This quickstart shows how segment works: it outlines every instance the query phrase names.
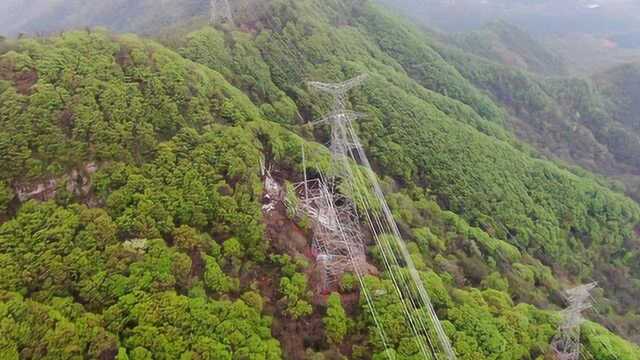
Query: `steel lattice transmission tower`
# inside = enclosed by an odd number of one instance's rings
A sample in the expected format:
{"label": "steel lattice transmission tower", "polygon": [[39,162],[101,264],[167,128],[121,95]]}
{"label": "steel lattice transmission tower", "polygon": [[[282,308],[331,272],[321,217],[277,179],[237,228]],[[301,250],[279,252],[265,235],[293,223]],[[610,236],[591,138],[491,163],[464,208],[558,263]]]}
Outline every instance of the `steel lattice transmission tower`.
{"label": "steel lattice transmission tower", "polygon": [[385,267],[394,286],[406,316],[408,326],[415,337],[421,353],[425,359],[439,359],[444,357],[450,360],[456,360],[456,355],[436,314],[427,291],[404,242],[377,178],[374,174],[370,163],[352,124],[361,115],[346,110],[346,93],[366,80],[367,75],[361,75],[341,83],[332,83],[310,82],[309,86],[332,95],[334,100],[330,115],[315,123],[328,123],[331,127],[331,149],[338,174],[357,204],[354,208],[355,216],[368,223],[370,231],[381,253]]}
{"label": "steel lattice transmission tower", "polygon": [[352,89],[358,86],[364,82],[368,77],[365,73],[354,78],[341,83],[331,83],[313,82],[309,82],[308,85],[322,91],[329,93],[334,96],[335,101],[333,107],[333,111],[344,111],[346,107],[346,94]]}
{"label": "steel lattice transmission tower", "polygon": [[563,321],[559,328],[557,333],[552,342],[551,346],[557,360],[580,360],[580,331],[581,325],[585,320],[582,313],[592,307],[590,299],[591,299],[590,292],[597,287],[597,283],[590,283],[566,291],[566,296],[569,306],[563,312]]}
{"label": "steel lattice transmission tower", "polygon": [[227,22],[233,24],[233,17],[230,4],[228,0],[210,0],[210,24],[222,23]]}
{"label": "steel lattice transmission tower", "polygon": [[363,274],[367,273],[366,250],[365,242],[352,205],[347,199],[339,195],[335,195],[330,183],[323,178],[307,180],[305,176],[305,181],[295,185],[294,189],[301,199],[298,203],[296,211],[311,219],[311,228],[313,235],[312,249],[314,257],[322,269],[321,286],[322,290],[326,291],[335,286],[345,272],[351,271],[357,274]]}
{"label": "steel lattice transmission tower", "polygon": [[334,161],[339,161],[348,155],[348,150],[358,145],[346,140],[347,136],[342,132],[343,126],[348,124],[357,119],[361,114],[346,110],[346,96],[349,91],[363,83],[368,77],[366,73],[341,83],[333,83],[309,82],[308,85],[318,90],[331,94],[334,98],[331,111],[326,117],[311,124],[315,125],[325,123],[329,123],[331,127],[331,142],[330,147]]}

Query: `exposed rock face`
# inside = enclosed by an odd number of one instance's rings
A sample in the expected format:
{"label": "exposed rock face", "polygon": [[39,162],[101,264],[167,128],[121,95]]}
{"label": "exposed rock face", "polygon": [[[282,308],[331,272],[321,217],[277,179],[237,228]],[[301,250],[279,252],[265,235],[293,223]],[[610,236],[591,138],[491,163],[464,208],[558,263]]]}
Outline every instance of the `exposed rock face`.
{"label": "exposed rock face", "polygon": [[264,184],[263,207],[263,220],[266,226],[266,235],[276,249],[294,256],[304,256],[310,252],[309,242],[304,231],[297,226],[287,215],[287,210],[284,203],[285,192],[282,185],[277,182],[271,175],[266,175]]}
{"label": "exposed rock face", "polygon": [[56,194],[56,191],[58,183],[55,179],[48,179],[39,183],[31,184],[19,184],[14,187],[14,191],[16,195],[20,202],[24,202],[31,199],[34,199],[42,201],[46,201],[54,198]]}
{"label": "exposed rock face", "polygon": [[14,184],[13,189],[17,197],[20,202],[25,202],[29,200],[47,201],[55,198],[60,185],[66,183],[66,189],[71,193],[77,196],[83,196],[88,194],[91,188],[91,175],[98,170],[98,165],[94,162],[89,162],[79,169],[74,169],[69,173],[58,178],[49,178],[39,182],[31,183],[20,183]]}
{"label": "exposed rock face", "polygon": [[68,176],[67,186],[67,190],[75,195],[79,196],[88,194],[91,188],[91,175],[97,171],[98,167],[94,162],[90,162],[85,165],[81,170],[74,169]]}
{"label": "exposed rock face", "polygon": [[[351,231],[344,235],[361,243],[351,245],[350,250],[354,254],[348,257],[344,254],[344,243],[337,234],[337,239],[334,250],[338,256],[320,253],[313,245],[312,236],[332,236],[330,223],[337,219],[329,219],[332,215],[322,211],[313,211],[314,216],[309,216],[310,227],[309,231],[302,228],[293,218],[306,217],[305,211],[299,209],[297,205],[289,203],[285,186],[267,172],[264,177],[264,192],[262,202],[263,221],[266,226],[265,231],[266,236],[277,251],[288,254],[293,257],[304,257],[310,262],[310,266],[305,270],[315,294],[319,295],[313,302],[317,304],[326,304],[325,295],[337,288],[340,279],[345,272],[378,275],[378,270],[374,265],[369,263],[364,250],[366,245],[371,242],[369,235],[360,228],[356,219],[340,218],[343,223],[351,223],[347,227],[358,229],[359,235]],[[357,247],[363,252],[358,254]]]}

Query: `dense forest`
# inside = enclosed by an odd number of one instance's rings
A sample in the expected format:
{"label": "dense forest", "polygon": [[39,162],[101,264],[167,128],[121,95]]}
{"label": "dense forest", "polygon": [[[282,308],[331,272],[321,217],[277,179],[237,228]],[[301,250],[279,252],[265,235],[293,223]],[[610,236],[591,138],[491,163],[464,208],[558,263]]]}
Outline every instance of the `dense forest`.
{"label": "dense forest", "polygon": [[[515,46],[501,47],[519,55],[527,69],[495,58],[497,52],[479,52],[472,38],[490,36],[490,45],[506,41],[500,26],[452,41],[416,26],[368,0],[264,0],[237,18],[236,24],[208,25],[193,21],[144,37],[98,28],[16,40],[0,38],[0,359],[420,359],[387,273],[373,271],[365,279],[382,317],[395,326],[387,330],[391,349],[385,349],[376,336],[375,325],[354,275],[346,274],[331,293],[316,292],[314,259],[308,255],[311,236],[307,227],[283,211],[276,220],[263,210],[265,166],[283,187],[329,167],[328,128],[308,125],[329,110],[331,101],[306,87],[307,80],[340,81],[365,73],[370,78],[348,98],[351,108],[367,115],[355,123],[413,258],[459,359],[549,359],[549,345],[560,322],[564,288],[592,281],[600,282],[588,320],[582,327],[584,350],[599,360],[634,360],[640,358],[640,205],[627,195],[639,196],[640,188],[633,188],[638,130],[633,96],[637,67],[617,68],[588,80],[542,77],[539,72],[562,71],[562,65],[541,48],[525,54]],[[372,267],[383,269],[373,243],[367,252]],[[300,147],[310,148],[303,170]]]}
{"label": "dense forest", "polygon": [[[506,111],[506,125],[522,140],[530,144],[548,157],[581,167],[605,177],[611,186],[622,189],[626,194],[640,200],[640,164],[636,155],[640,149],[640,133],[637,128],[635,110],[640,94],[637,86],[640,76],[634,63],[617,66],[589,77],[569,77],[551,76],[559,70],[552,70],[556,62],[539,54],[518,51],[524,61],[507,64],[501,60],[501,50],[506,46],[503,41],[493,45],[488,45],[480,56],[463,53],[460,49],[446,48],[440,39],[435,45],[442,56],[476,86],[488,92]],[[531,63],[547,64],[535,72],[531,72]],[[472,52],[478,54],[478,49],[470,46]],[[479,32],[470,39],[483,36]],[[483,44],[475,39],[472,44]]]}

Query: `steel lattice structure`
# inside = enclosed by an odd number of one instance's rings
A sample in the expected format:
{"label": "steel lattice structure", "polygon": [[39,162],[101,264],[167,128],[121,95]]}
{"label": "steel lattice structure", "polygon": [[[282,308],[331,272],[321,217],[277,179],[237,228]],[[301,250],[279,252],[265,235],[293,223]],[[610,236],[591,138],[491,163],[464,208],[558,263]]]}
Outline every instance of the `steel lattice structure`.
{"label": "steel lattice structure", "polygon": [[[352,204],[346,210],[353,222],[346,227],[355,231],[348,236],[358,236],[359,229],[356,225],[361,221],[367,224],[379,250],[387,273],[393,284],[406,317],[407,324],[414,336],[420,352],[425,359],[439,359],[443,357],[450,360],[457,359],[442,326],[436,315],[427,292],[392,215],[379,184],[352,124],[361,114],[346,110],[346,98],[348,91],[366,81],[366,75],[362,75],[341,83],[332,83],[310,82],[309,86],[332,95],[334,102],[329,116],[315,123],[325,123],[331,126],[331,148],[336,176],[341,179],[341,190],[346,190],[352,199],[346,203]],[[384,342],[384,324],[376,322]],[[371,299],[367,298],[370,308],[374,309]],[[334,184],[338,181],[334,177],[330,182]]]}
{"label": "steel lattice structure", "polygon": [[597,283],[590,283],[566,291],[566,296],[569,306],[563,312],[563,321],[559,328],[557,333],[552,342],[551,347],[557,360],[579,360],[581,347],[580,342],[580,331],[581,325],[585,320],[582,315],[583,312],[591,308],[591,297],[590,292],[597,287]]}
{"label": "steel lattice structure", "polygon": [[335,286],[340,277],[347,271],[363,274],[366,270],[365,243],[351,204],[348,200],[334,194],[327,181],[323,179],[313,179],[304,181],[295,185],[295,190],[300,199],[296,211],[308,217],[311,221],[311,228],[313,235],[312,251],[317,262],[321,267],[323,272],[322,283],[322,289],[327,290]]}

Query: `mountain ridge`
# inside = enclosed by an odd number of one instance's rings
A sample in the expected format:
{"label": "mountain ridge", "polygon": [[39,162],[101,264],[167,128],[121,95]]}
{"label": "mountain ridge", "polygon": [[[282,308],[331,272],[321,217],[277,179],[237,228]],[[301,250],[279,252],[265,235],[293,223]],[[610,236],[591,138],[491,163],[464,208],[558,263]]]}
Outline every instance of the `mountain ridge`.
{"label": "mountain ridge", "polygon": [[[86,358],[102,353],[139,359],[155,356],[227,357],[264,353],[266,358],[336,356],[340,352],[354,358],[383,357],[385,351],[374,335],[375,325],[358,300],[357,286],[337,288],[349,318],[336,321],[349,329],[340,347],[324,340],[324,325],[300,338],[305,321],[320,325],[326,303],[310,291],[313,258],[276,251],[262,229],[260,158],[286,183],[301,179],[300,145],[313,149],[307,161],[310,173],[326,168],[326,129],[310,129],[304,123],[322,116],[330,101],[309,92],[304,80],[338,81],[366,72],[371,79],[348,97],[353,109],[368,115],[355,125],[384,185],[388,200],[460,359],[534,359],[545,355],[558,322],[562,287],[593,279],[602,281],[603,288],[593,295],[603,304],[601,324],[631,338],[637,328],[637,303],[640,206],[590,177],[549,162],[504,129],[508,112],[462,73],[452,54],[444,54],[422,31],[366,1],[325,2],[275,0],[248,28],[223,25],[159,39],[175,50],[135,36],[96,31],[73,32],[50,38],[18,40],[0,59],[1,183],[0,204],[6,220],[0,226],[0,261],[6,270],[0,283],[0,311],[11,319],[11,329],[28,326],[44,336],[44,346],[36,346],[41,337],[17,337],[1,332],[8,356],[51,353],[91,323],[95,337],[78,337],[77,355]],[[72,194],[60,187],[50,202],[18,204],[13,185],[61,174],[86,161],[97,161],[98,171],[90,176],[90,194]],[[595,323],[585,325],[585,349],[606,360],[612,346],[618,359],[634,359],[640,350]],[[386,321],[403,318],[385,274],[367,279],[382,296],[376,300]],[[393,330],[392,354],[409,358],[416,355],[406,329],[400,323]],[[30,267],[31,277],[12,271],[28,263],[42,240],[53,253]],[[202,315],[216,331],[193,338],[189,328]],[[241,334],[227,332],[227,323],[204,313],[241,321]],[[91,194],[99,209],[85,208]],[[55,321],[43,313],[60,312]]]}

